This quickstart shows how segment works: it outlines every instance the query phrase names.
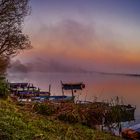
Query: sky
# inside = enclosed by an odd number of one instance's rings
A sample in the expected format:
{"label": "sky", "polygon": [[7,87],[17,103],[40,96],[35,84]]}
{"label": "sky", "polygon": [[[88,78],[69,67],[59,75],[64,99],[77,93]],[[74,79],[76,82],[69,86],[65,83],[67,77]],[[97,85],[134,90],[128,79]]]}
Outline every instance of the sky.
{"label": "sky", "polygon": [[140,0],[40,0],[31,0],[30,4],[31,6],[31,15],[26,18],[23,27],[25,34],[28,34],[32,43],[33,49],[21,52],[18,56],[13,59],[13,65],[15,69],[25,71],[58,72],[72,72],[91,71],[95,71],[127,73],[140,73],[140,37]]}

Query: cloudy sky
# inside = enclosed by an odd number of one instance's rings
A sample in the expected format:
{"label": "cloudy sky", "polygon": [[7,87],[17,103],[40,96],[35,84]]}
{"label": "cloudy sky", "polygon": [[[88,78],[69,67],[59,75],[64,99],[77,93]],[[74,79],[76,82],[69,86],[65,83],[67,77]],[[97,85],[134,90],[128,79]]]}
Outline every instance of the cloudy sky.
{"label": "cloudy sky", "polygon": [[38,71],[54,71],[58,69],[58,71],[79,71],[83,70],[94,71],[115,72],[132,73],[140,73],[140,5],[140,0],[40,0],[33,0],[30,2],[32,9],[31,15],[26,18],[24,25],[24,32],[30,36],[31,41],[34,48],[31,50],[24,51],[13,60],[15,65],[19,64],[27,67],[33,70]]}

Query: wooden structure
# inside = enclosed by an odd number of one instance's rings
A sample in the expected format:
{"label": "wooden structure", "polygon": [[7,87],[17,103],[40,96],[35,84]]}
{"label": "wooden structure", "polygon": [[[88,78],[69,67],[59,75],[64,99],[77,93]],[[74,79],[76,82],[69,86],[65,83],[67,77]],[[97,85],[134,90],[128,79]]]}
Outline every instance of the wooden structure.
{"label": "wooden structure", "polygon": [[47,91],[40,91],[40,89],[36,87],[32,84],[28,83],[9,83],[9,88],[12,94],[17,96],[21,98],[27,98],[38,97],[42,96],[40,97],[50,96],[50,90],[51,86],[49,84],[49,89],[48,93]]}
{"label": "wooden structure", "polygon": [[63,97],[64,95],[64,91],[67,90],[71,90],[72,94],[72,97],[74,97],[74,92],[76,92],[78,90],[83,90],[85,88],[85,84],[81,83],[83,82],[77,83],[63,83],[61,80],[62,92]]}

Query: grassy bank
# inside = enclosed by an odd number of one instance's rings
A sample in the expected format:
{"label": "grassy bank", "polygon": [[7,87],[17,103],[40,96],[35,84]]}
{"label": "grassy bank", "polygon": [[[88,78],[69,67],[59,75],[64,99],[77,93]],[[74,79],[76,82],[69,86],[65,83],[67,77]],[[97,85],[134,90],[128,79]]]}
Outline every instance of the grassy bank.
{"label": "grassy bank", "polygon": [[46,117],[44,115],[40,115],[35,112],[30,112],[31,108],[30,107],[20,106],[15,103],[10,99],[6,99],[8,100],[0,100],[0,140],[119,140],[120,138],[115,137],[108,134],[103,133],[89,128],[85,126],[83,126],[79,124],[72,124],[64,123],[64,122]]}

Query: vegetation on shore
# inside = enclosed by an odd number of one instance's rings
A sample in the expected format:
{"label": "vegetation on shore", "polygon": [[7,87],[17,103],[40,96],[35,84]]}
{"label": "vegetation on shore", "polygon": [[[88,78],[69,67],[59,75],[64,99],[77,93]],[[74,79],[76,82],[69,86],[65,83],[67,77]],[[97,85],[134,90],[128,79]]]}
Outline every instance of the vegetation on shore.
{"label": "vegetation on shore", "polygon": [[62,121],[57,120],[53,118],[48,117],[45,115],[41,115],[35,112],[31,111],[32,110],[32,106],[23,104],[18,104],[9,98],[7,99],[1,99],[0,102],[0,139],[5,140],[56,140],[120,140],[121,138],[116,137],[109,134],[98,131],[82,125],[77,123],[75,124],[65,123]]}

